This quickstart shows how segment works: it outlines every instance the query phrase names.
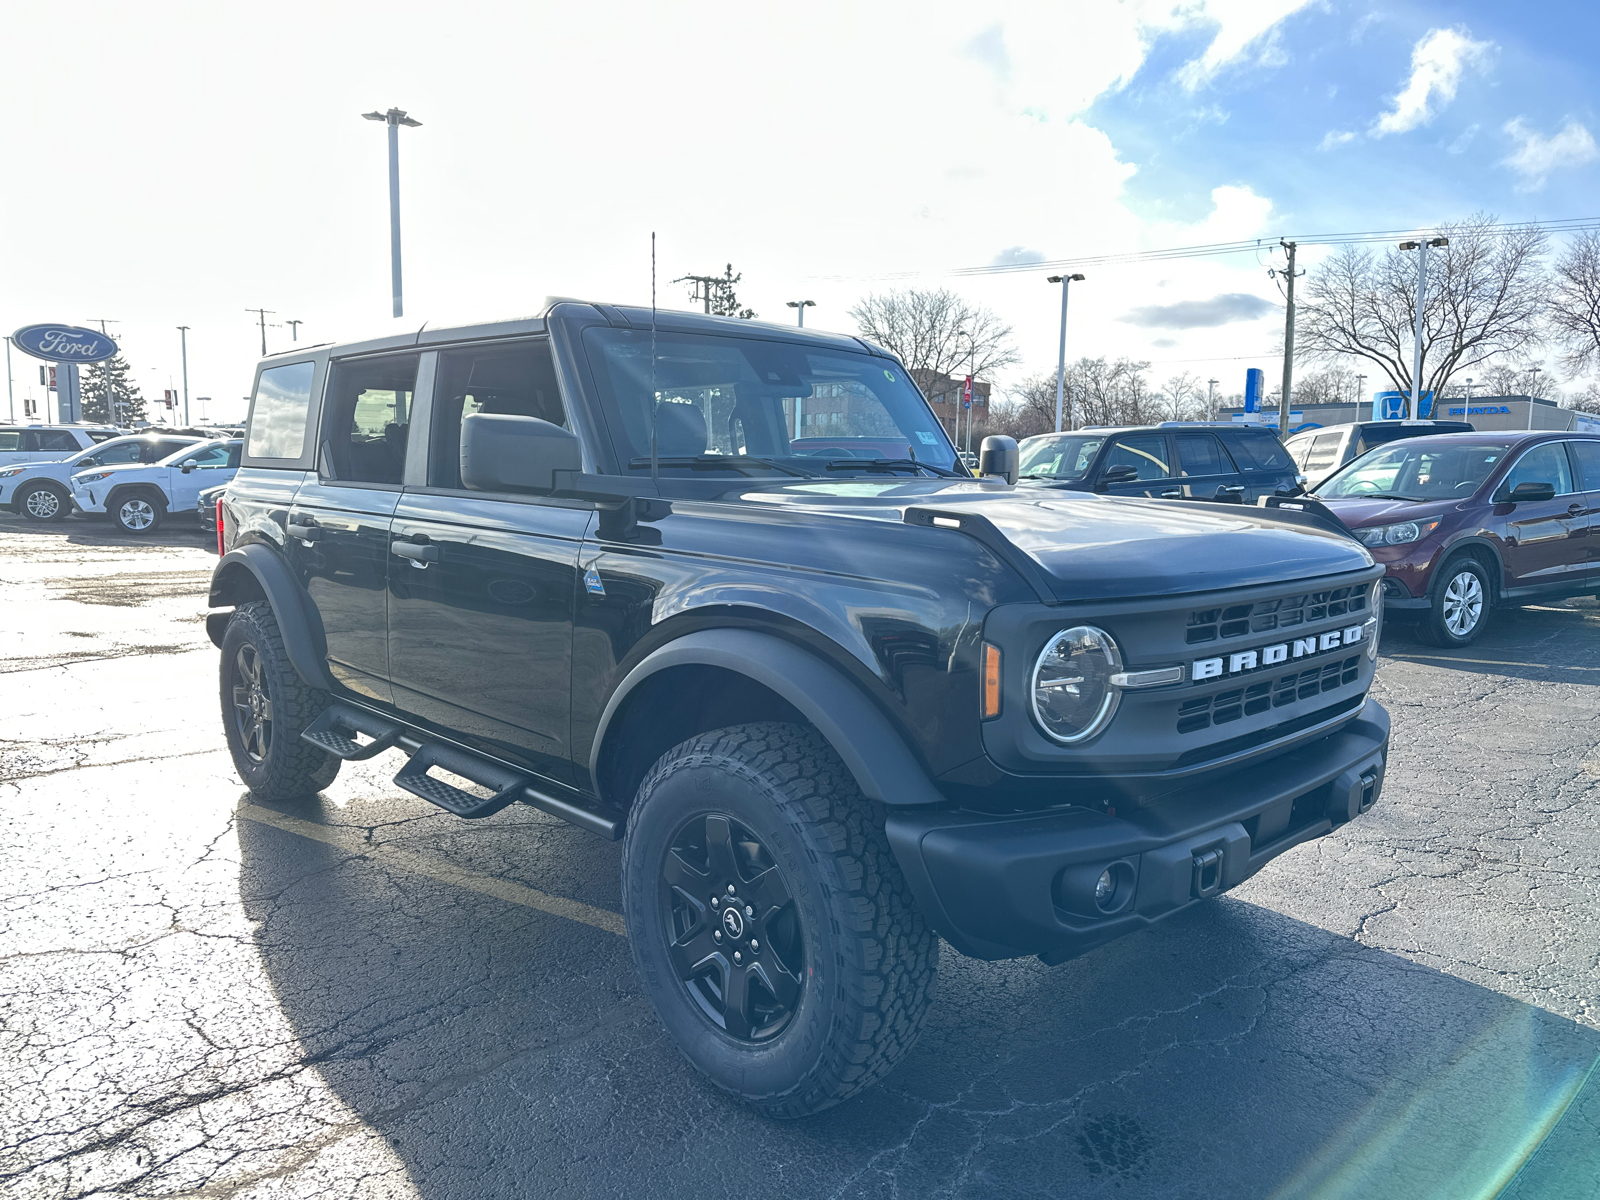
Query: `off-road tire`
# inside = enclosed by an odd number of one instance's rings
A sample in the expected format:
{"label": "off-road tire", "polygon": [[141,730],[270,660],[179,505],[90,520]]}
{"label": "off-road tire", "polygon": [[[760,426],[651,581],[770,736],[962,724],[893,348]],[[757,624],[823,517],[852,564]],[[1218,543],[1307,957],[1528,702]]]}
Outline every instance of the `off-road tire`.
{"label": "off-road tire", "polygon": [[[884,832],[884,810],[866,799],[832,748],[811,728],[779,722],[732,726],[692,738],[662,755],[641,784],[629,816],[623,851],[623,902],[633,953],[647,993],[667,1031],[694,1066],[716,1084],[771,1117],[796,1118],[826,1109],[880,1080],[915,1043],[930,1007],[940,946],[911,896]],[[663,865],[674,836],[700,813],[724,813],[742,825],[769,849],[793,899],[803,943],[802,990],[789,1023],[768,1041],[754,1042],[733,1038],[696,1004],[668,954],[669,918],[663,905]]]}
{"label": "off-road tire", "polygon": [[[1475,557],[1461,556],[1446,562],[1436,576],[1431,589],[1430,606],[1416,627],[1418,637],[1427,644],[1451,648],[1464,646],[1476,640],[1487,624],[1491,613],[1493,594],[1489,573]],[[1468,576],[1476,583],[1476,619],[1463,629],[1461,622],[1463,591],[1470,598],[1473,588]]]}
{"label": "off-road tire", "polygon": [[[302,740],[300,734],[331,702],[327,692],[306,686],[289,660],[278,625],[268,603],[258,601],[237,607],[227,625],[221,649],[220,694],[223,722],[228,745],[238,774],[254,796],[271,802],[310,795],[329,785],[338,773],[342,760]],[[234,706],[234,686],[241,681],[238,655],[245,646],[252,647],[272,709],[271,732],[264,755],[248,753]]]}
{"label": "off-road tire", "polygon": [[[56,523],[71,513],[72,503],[70,495],[59,485],[41,482],[29,484],[18,490],[15,499],[15,508],[24,518],[37,523]],[[56,505],[51,507],[48,500],[53,497]]]}
{"label": "off-road tire", "polygon": [[[105,507],[113,525],[120,533],[138,537],[149,536],[159,529],[166,514],[166,505],[163,497],[156,490],[141,488],[133,491],[122,492],[112,497]],[[133,507],[141,504],[147,507],[137,508]],[[140,525],[141,519],[149,523]]]}

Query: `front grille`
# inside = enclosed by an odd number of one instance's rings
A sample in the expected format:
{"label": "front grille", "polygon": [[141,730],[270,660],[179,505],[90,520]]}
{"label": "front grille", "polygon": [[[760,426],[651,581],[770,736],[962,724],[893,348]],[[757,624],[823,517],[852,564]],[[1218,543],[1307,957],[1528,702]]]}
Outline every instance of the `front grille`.
{"label": "front grille", "polygon": [[1367,606],[1367,589],[1361,586],[1337,588],[1238,605],[1193,611],[1189,614],[1185,640],[1191,645],[1294,627],[1364,611]]}
{"label": "front grille", "polygon": [[1314,697],[1355,681],[1358,677],[1360,654],[1320,666],[1183,702],[1178,708],[1177,731],[1181,734],[1192,733]]}

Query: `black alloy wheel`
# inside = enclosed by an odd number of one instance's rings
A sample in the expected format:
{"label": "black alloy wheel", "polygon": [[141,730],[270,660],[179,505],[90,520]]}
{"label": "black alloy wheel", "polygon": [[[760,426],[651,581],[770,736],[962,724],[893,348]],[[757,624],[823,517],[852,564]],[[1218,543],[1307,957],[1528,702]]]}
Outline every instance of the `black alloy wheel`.
{"label": "black alloy wheel", "polygon": [[269,752],[273,729],[273,712],[258,652],[254,644],[246,643],[240,646],[234,658],[232,682],[232,709],[236,730],[245,755],[254,763],[264,763]]}
{"label": "black alloy wheel", "polygon": [[724,813],[696,814],[680,827],[661,863],[661,900],[672,966],[701,1012],[729,1036],[744,1042],[761,1042],[782,1033],[798,1009],[803,992],[804,946],[791,892],[769,850],[754,833]]}

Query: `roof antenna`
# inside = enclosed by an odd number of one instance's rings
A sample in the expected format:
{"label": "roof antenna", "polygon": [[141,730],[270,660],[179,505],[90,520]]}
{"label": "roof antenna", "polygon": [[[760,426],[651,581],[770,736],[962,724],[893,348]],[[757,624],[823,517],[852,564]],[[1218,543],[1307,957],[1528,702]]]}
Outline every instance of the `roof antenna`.
{"label": "roof antenna", "polygon": [[656,384],[656,233],[652,230],[651,241],[651,337],[650,370],[651,431],[650,444],[651,477],[659,492],[659,463],[657,433],[657,415],[659,406]]}

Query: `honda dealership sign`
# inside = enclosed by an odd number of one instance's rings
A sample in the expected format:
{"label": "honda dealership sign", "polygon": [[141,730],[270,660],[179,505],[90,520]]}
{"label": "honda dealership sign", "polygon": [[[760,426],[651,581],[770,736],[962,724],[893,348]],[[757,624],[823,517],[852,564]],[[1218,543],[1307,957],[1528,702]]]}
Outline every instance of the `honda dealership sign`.
{"label": "honda dealership sign", "polygon": [[96,331],[62,324],[38,324],[21,328],[13,334],[13,341],[18,348],[34,357],[54,362],[84,364],[108,360],[117,353],[118,347],[114,341],[104,334]]}

